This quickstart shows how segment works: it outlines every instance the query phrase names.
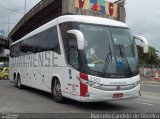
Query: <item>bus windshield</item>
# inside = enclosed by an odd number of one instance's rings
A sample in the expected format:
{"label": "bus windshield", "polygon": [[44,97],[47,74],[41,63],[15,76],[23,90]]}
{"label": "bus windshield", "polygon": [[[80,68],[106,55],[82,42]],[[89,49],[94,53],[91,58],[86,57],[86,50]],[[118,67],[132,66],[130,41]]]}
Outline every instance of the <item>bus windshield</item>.
{"label": "bus windshield", "polygon": [[[91,74],[93,74],[93,76],[97,74],[106,77],[114,78],[118,77],[119,78],[130,77],[139,73],[138,70],[138,63],[139,65],[138,59],[138,55],[136,47],[135,42],[131,33],[129,29],[127,28],[121,28],[108,26],[96,25],[90,24],[76,23],[76,25],[71,25],[75,28],[79,30],[83,33],[85,42],[83,43],[85,44],[84,49],[83,55],[84,57],[84,61],[83,68],[89,71],[95,72]],[[74,57],[73,54],[72,57]],[[77,61],[78,63],[78,58]]]}

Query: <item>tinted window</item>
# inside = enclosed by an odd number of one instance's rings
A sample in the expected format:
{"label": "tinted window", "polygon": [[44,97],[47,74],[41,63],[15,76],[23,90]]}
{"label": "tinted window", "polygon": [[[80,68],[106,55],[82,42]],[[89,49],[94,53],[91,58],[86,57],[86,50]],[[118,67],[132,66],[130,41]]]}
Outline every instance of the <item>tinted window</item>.
{"label": "tinted window", "polygon": [[21,46],[21,55],[23,55],[27,53],[28,51],[28,46],[26,42],[27,41],[22,41]]}
{"label": "tinted window", "polygon": [[20,43],[18,43],[12,46],[11,47],[11,57],[15,57],[20,55]]}
{"label": "tinted window", "polygon": [[11,52],[10,50],[10,56],[13,57],[15,56],[13,56],[14,52],[13,47],[12,45],[10,48]]}
{"label": "tinted window", "polygon": [[34,36],[35,40],[36,38],[36,43],[35,52],[43,52],[45,49],[45,37],[44,33],[41,33]]}
{"label": "tinted window", "polygon": [[22,55],[27,54],[35,53],[35,45],[36,39],[33,37],[29,37],[31,38],[28,38],[22,42],[21,47],[21,53]]}
{"label": "tinted window", "polygon": [[78,68],[79,64],[78,63],[78,53],[77,42],[76,41],[78,40],[74,39],[70,39],[69,41],[68,52],[68,60],[70,64]]}
{"label": "tinted window", "polygon": [[16,57],[16,56],[29,54],[41,52],[46,51],[52,51],[56,52],[60,54],[60,48],[59,44],[57,31],[57,27],[53,27],[49,29],[39,33],[24,40],[23,41],[12,46],[11,47],[11,56]]}
{"label": "tinted window", "polygon": [[75,35],[69,34],[66,32],[69,30],[77,28],[71,23],[62,23],[64,24],[60,24],[61,33],[63,41],[63,42],[65,53],[68,63],[72,65],[73,67],[78,68],[79,68],[78,55],[77,39],[76,39]]}
{"label": "tinted window", "polygon": [[51,50],[56,52],[60,54],[60,50],[58,38],[57,29],[58,28],[54,27],[53,28],[46,30],[44,34],[46,42],[45,43],[45,49],[47,50]]}

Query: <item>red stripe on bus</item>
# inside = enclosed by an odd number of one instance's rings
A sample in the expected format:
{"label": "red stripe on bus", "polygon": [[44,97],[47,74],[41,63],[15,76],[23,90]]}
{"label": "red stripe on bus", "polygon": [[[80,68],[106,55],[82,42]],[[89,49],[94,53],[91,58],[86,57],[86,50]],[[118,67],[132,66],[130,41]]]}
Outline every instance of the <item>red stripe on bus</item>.
{"label": "red stripe on bus", "polygon": [[80,83],[80,96],[86,96],[86,94],[88,91],[88,86],[86,84]]}

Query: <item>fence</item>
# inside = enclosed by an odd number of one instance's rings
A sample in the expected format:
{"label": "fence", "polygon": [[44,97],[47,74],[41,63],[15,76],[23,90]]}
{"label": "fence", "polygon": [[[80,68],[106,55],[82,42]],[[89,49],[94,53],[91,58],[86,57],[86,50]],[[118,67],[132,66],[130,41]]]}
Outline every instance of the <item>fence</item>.
{"label": "fence", "polygon": [[140,68],[140,73],[141,77],[145,80],[159,80],[160,78],[160,65],[141,65]]}

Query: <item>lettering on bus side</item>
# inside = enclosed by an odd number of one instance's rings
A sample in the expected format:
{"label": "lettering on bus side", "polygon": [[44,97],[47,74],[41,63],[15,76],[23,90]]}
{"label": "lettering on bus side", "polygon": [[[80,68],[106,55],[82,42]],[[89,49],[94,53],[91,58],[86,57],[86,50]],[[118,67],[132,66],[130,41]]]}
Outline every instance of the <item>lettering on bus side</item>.
{"label": "lettering on bus side", "polygon": [[43,52],[35,54],[30,54],[18,57],[15,57],[10,60],[12,64],[10,65],[13,67],[55,67],[59,65],[56,63],[56,60],[58,60],[58,57],[56,57],[54,52],[48,51],[50,52]]}

